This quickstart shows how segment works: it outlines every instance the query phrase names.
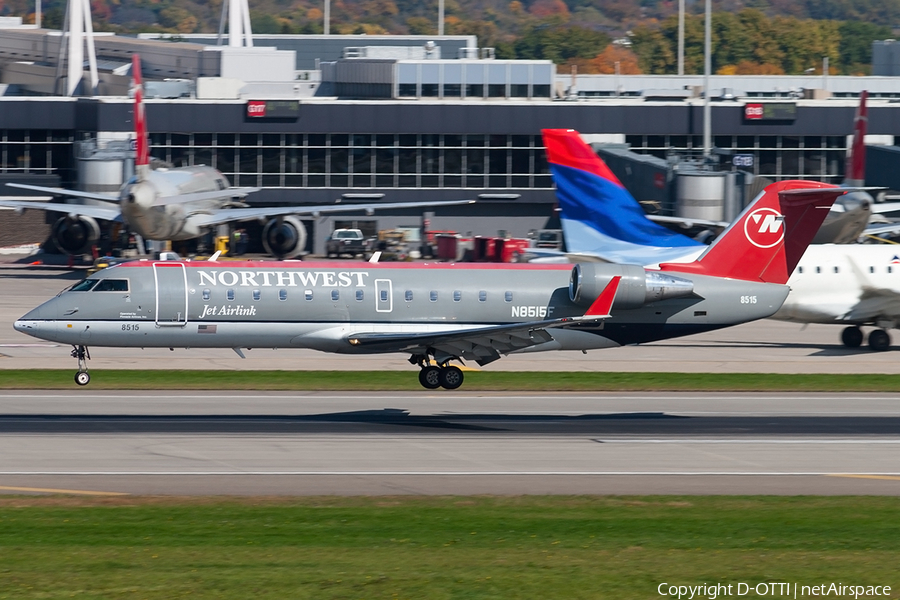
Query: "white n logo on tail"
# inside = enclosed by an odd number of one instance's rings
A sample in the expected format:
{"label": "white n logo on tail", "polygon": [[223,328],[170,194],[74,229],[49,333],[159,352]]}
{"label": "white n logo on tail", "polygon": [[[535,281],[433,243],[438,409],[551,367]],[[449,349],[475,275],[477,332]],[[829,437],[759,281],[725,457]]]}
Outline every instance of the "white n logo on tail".
{"label": "white n logo on tail", "polygon": [[764,249],[773,247],[782,242],[784,235],[782,224],[783,216],[775,210],[770,208],[759,208],[748,214],[744,222],[744,232],[747,239],[753,245]]}

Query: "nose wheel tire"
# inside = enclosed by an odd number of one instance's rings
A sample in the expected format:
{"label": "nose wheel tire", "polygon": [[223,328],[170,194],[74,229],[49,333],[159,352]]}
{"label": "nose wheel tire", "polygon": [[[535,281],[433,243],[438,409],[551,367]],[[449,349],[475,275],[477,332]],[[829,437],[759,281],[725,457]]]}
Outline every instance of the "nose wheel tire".
{"label": "nose wheel tire", "polygon": [[81,371],[76,373],[74,379],[76,383],[80,386],[84,386],[89,383],[91,378],[89,373],[85,371]]}
{"label": "nose wheel tire", "polygon": [[872,350],[880,352],[883,351],[887,351],[890,347],[891,341],[888,332],[882,329],[873,330],[869,335],[869,345]]}
{"label": "nose wheel tire", "polygon": [[421,385],[427,389],[436,389],[441,387],[441,370],[438,366],[427,366],[422,368],[419,373],[419,381]]}
{"label": "nose wheel tire", "polygon": [[841,340],[844,346],[850,348],[857,348],[862,344],[863,338],[863,334],[860,328],[856,326],[851,326],[844,329],[841,334]]}
{"label": "nose wheel tire", "polygon": [[462,384],[464,379],[463,372],[457,366],[448,366],[440,369],[439,376],[440,385],[446,389],[458,389]]}

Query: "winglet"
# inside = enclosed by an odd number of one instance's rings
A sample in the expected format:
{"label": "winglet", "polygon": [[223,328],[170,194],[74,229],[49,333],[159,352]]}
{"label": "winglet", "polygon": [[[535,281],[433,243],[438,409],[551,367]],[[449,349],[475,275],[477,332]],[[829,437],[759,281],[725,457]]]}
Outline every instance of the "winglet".
{"label": "winglet", "polygon": [[621,276],[614,276],[607,285],[595,301],[591,305],[584,316],[594,318],[606,318],[611,316],[611,310],[621,278]]}
{"label": "winglet", "polygon": [[132,57],[132,75],[135,106],[134,107],[134,119],[136,150],[135,169],[139,180],[144,180],[149,170],[149,147],[146,122],[143,101],[143,93],[141,71],[141,65],[139,56],[136,52]]}

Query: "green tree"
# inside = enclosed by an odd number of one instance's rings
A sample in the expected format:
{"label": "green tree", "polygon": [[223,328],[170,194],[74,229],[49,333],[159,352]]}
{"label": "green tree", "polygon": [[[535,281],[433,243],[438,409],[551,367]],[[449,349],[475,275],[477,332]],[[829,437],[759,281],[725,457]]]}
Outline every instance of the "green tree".
{"label": "green tree", "polygon": [[515,42],[515,49],[516,57],[522,59],[547,59],[559,64],[564,64],[567,60],[575,58],[592,58],[598,55],[611,41],[607,34],[576,26],[564,26],[544,23],[529,30]]}
{"label": "green tree", "polygon": [[668,38],[658,29],[642,26],[635,29],[631,37],[632,49],[637,56],[638,64],[642,72],[650,74],[663,74],[676,72],[677,66],[677,57]]}
{"label": "green tree", "polygon": [[840,36],[839,52],[844,74],[863,73],[867,74],[871,71],[872,53],[872,43],[876,40],[882,40],[893,37],[890,27],[855,21],[849,21],[840,24],[838,29]]}

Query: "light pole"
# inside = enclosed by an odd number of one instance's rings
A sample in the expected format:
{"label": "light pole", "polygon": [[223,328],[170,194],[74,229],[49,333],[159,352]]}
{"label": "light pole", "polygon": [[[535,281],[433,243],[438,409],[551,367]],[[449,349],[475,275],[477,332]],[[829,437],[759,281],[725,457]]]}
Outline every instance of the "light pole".
{"label": "light pole", "polygon": [[444,36],[445,5],[444,0],[439,0],[438,31],[438,36]]}
{"label": "light pole", "polygon": [[684,75],[684,39],[685,17],[685,0],[679,0],[678,34],[678,75]]}
{"label": "light pole", "polygon": [[704,99],[703,122],[703,154],[704,162],[710,157],[711,151],[711,117],[710,94],[711,52],[711,0],[706,0],[705,5],[705,37],[704,80]]}

